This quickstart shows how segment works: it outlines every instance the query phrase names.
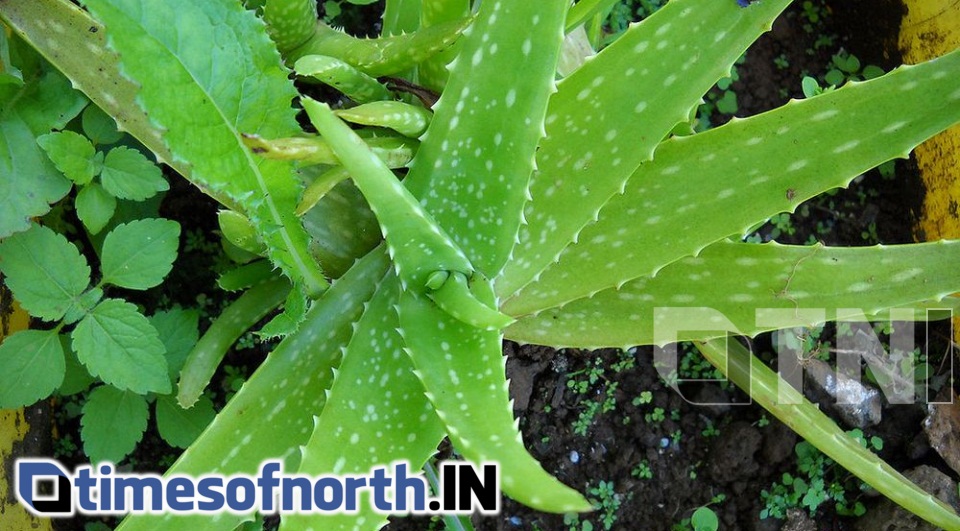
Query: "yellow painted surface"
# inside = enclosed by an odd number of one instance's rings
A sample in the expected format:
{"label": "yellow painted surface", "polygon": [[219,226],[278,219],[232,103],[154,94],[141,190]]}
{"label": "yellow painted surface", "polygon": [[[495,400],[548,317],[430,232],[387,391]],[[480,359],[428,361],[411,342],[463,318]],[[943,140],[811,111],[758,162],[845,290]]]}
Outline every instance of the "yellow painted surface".
{"label": "yellow painted surface", "polygon": [[[4,465],[0,470],[0,530],[23,531],[33,530],[48,531],[52,529],[50,520],[35,518],[24,509],[16,500],[14,493],[10,489],[14,477],[6,477],[7,472],[12,470],[11,462],[14,457],[15,446],[25,439],[30,429],[30,425],[26,421],[23,408],[14,410],[0,410],[0,462]],[[12,298],[9,292],[0,285],[0,342],[5,337],[19,330],[25,329],[29,324],[29,317]]]}
{"label": "yellow painted surface", "polygon": [[[915,229],[919,240],[931,241],[943,238],[960,238],[960,124],[925,142],[914,151],[926,189],[926,193],[920,221]],[[960,0],[904,0],[907,13],[902,21],[899,45],[905,63],[914,64],[937,57],[960,47]]]}
{"label": "yellow painted surface", "polygon": [[[926,191],[920,218],[914,231],[917,241],[930,241],[960,238],[960,124],[930,139],[916,148],[914,153]],[[905,63],[914,64],[940,56],[960,47],[960,0],[902,0],[907,11],[902,21],[899,39],[899,47]],[[954,340],[960,342],[960,318],[954,318]]]}

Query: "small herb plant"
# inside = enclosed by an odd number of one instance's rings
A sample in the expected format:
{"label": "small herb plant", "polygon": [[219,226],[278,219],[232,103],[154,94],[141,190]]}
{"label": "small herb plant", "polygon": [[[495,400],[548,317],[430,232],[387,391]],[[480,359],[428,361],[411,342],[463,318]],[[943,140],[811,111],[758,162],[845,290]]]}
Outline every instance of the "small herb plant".
{"label": "small herb plant", "polygon": [[[196,402],[227,346],[281,303],[285,309],[265,335],[285,338],[167,473],[254,473],[263,459],[283,458],[286,471],[309,475],[366,473],[372,466],[402,459],[422,466],[446,435],[465,459],[500,463],[502,490],[539,511],[590,511],[584,495],[547,474],[526,450],[512,416],[501,348],[502,337],[557,346],[622,348],[660,342],[654,333],[655,309],[711,307],[726,316],[742,335],[795,326],[801,311],[824,307],[829,313],[811,320],[850,319],[955,302],[944,295],[960,290],[955,268],[960,246],[954,241],[867,249],[742,243],[750,228],[909,150],[960,119],[960,51],[698,134],[675,129],[790,1],[672,0],[615,41],[556,81],[565,33],[598,14],[605,2],[540,1],[388,0],[379,39],[353,39],[319,21],[314,0],[269,0],[244,6],[237,0],[85,0],[86,12],[63,0],[3,0],[0,18],[96,104],[173,169],[225,206],[219,220],[226,239],[246,253],[245,264],[221,277],[222,287],[245,292],[192,348],[180,373],[177,399],[183,406]],[[775,416],[885,495],[941,527],[960,527],[958,516],[863,448],[808,402],[781,404],[776,401],[776,375],[721,331],[680,333]],[[142,323],[123,302],[89,295],[86,269],[69,253],[70,292],[33,296],[22,286],[10,286],[23,302],[45,299],[76,309],[67,320],[114,312]],[[59,188],[32,195],[31,212],[17,211],[0,256],[5,269],[26,259],[19,239],[40,233],[53,249],[68,249],[54,234],[25,222],[63,194]],[[254,515],[221,514],[215,522],[201,515],[129,517],[120,529],[231,529]],[[283,516],[283,529],[377,529],[385,518],[363,506],[357,514]],[[21,118],[21,100],[5,99],[4,118],[16,121],[28,143],[65,124]],[[14,197],[50,186],[20,175],[0,181]],[[53,354],[54,334],[36,330],[25,347]],[[326,84],[346,95],[339,102],[317,102],[314,85]],[[166,392],[158,361],[140,391]],[[70,309],[31,304],[55,322]],[[758,324],[756,309],[780,310]],[[311,132],[302,130],[295,115],[302,108]],[[112,268],[102,267],[104,279],[117,280]]]}

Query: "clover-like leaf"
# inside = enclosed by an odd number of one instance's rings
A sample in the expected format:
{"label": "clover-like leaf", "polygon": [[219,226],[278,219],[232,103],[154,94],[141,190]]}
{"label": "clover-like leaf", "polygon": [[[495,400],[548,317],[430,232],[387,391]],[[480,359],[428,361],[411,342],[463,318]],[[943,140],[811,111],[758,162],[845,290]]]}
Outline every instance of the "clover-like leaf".
{"label": "clover-like leaf", "polygon": [[112,144],[117,142],[124,136],[119,132],[115,121],[96,105],[88,105],[81,117],[82,128],[84,133],[94,145]]}
{"label": "clover-like leaf", "polygon": [[182,408],[172,394],[159,397],[156,402],[156,418],[157,428],[162,438],[173,447],[187,448],[200,434],[213,419],[216,415],[212,402],[204,395],[189,409]]}
{"label": "clover-like leaf", "polygon": [[64,131],[48,134],[38,137],[37,142],[42,147],[58,169],[68,178],[76,184],[83,185],[88,184],[99,171],[102,160],[102,155],[98,156],[92,143],[82,135],[71,131]]}
{"label": "clover-like leaf", "polygon": [[169,393],[171,389],[163,345],[158,336],[158,332],[133,304],[117,299],[106,299],[97,306],[77,325],[72,334],[73,346],[80,360],[94,376],[99,376],[103,381],[121,389],[142,393],[152,392]]}
{"label": "clover-like leaf", "polygon": [[90,282],[90,268],[75,246],[68,242],[66,238],[50,229],[39,225],[33,225],[28,231],[16,234],[0,242],[0,272],[6,276],[6,283],[22,306],[33,316],[49,321],[59,320],[77,303],[78,299]]}
{"label": "clover-like leaf", "polygon": [[0,345],[0,409],[10,409],[26,406],[50,395],[63,382],[65,367],[64,353],[56,330],[24,330],[7,337]]}
{"label": "clover-like leaf", "polygon": [[83,415],[81,421],[81,434],[84,444],[84,451],[93,463],[107,461],[115,463],[120,461],[133,450],[146,429],[149,412],[145,398],[134,392],[124,391],[105,385],[97,388],[92,391],[83,407]]}
{"label": "clover-like leaf", "polygon": [[103,187],[96,183],[90,183],[83,187],[77,195],[75,202],[76,211],[78,216],[84,225],[91,234],[98,234],[106,225],[112,217],[116,209],[117,202],[115,197],[106,191]]}
{"label": "clover-like leaf", "polygon": [[153,218],[133,221],[119,226],[109,233],[105,238],[102,251],[102,262],[103,282],[127,288],[143,290],[158,285],[171,270],[179,241],[180,227],[178,223],[170,220]]}
{"label": "clover-like leaf", "polygon": [[149,160],[137,150],[123,146],[118,146],[108,152],[103,162],[103,169],[100,177],[105,189],[117,198],[140,201],[153,197],[156,193],[168,190],[169,185],[162,175],[160,168]]}

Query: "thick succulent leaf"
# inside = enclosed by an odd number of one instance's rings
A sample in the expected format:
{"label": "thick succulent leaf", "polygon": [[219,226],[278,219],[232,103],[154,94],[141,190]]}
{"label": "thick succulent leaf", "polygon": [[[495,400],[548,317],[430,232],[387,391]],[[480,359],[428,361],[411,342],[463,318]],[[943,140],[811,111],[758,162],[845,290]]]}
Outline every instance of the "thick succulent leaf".
{"label": "thick succulent leaf", "polygon": [[470,261],[442,230],[391,171],[344,122],[337,118],[326,104],[304,98],[303,105],[314,125],[350,173],[355,183],[367,199],[380,224],[398,275],[404,287],[423,291],[429,276],[439,271],[455,271],[470,275],[474,270]]}
{"label": "thick succulent leaf", "polygon": [[[876,315],[886,309],[938,300],[960,289],[960,274],[955,267],[960,258],[960,240],[885,247],[836,248],[817,246],[785,246],[773,243],[760,245],[722,241],[705,248],[698,256],[679,260],[662,269],[655,277],[645,277],[628,282],[619,289],[608,289],[594,295],[520,320],[507,331],[507,337],[517,341],[568,347],[618,347],[725,336],[728,332],[753,336],[767,330],[796,326],[799,320],[810,326],[829,320],[841,320]],[[956,305],[947,301],[929,306],[951,308]],[[727,322],[710,320],[720,315]],[[663,328],[677,329],[674,336]],[[654,330],[661,325],[660,338]],[[806,309],[821,310],[811,315]],[[658,312],[664,321],[656,323]]]}
{"label": "thick succulent leaf", "polygon": [[[422,62],[417,68],[417,77],[419,84],[441,93],[450,74],[447,65],[459,54],[462,41],[458,41],[449,48]],[[420,14],[420,27],[427,27],[442,23],[460,20],[470,15],[470,0],[427,0],[422,3]]]}
{"label": "thick succulent leaf", "polygon": [[[505,359],[502,354],[501,334],[497,331],[480,330],[455,319],[425,298],[406,290],[400,297],[399,313],[401,328],[406,347],[429,398],[459,453],[473,463],[495,462],[500,464],[501,488],[510,497],[538,510],[553,512],[587,511],[592,507],[580,494],[549,475],[525,449],[512,409],[505,372]],[[484,299],[493,300],[492,288],[488,283]]]}
{"label": "thick succulent leaf", "polygon": [[[750,397],[811,444],[869,485],[899,505],[942,529],[960,529],[960,518],[952,508],[904,477],[887,463],[865,448],[839,427],[814,404],[806,400],[802,394],[791,388],[772,370],[733,339],[717,339],[704,343],[699,343],[698,348],[713,365],[720,369],[741,388],[749,391]],[[785,393],[790,393],[791,404],[780,399]]]}
{"label": "thick succulent leaf", "polygon": [[[303,455],[298,473],[311,476],[367,474],[374,467],[401,460],[410,464],[413,474],[433,454],[445,433],[444,428],[426,397],[420,380],[415,376],[410,359],[403,351],[403,341],[397,330],[399,325],[395,307],[400,291],[398,278],[391,272],[382,281],[376,295],[366,307],[347,348],[323,410],[317,418],[312,437],[302,451]],[[285,515],[281,528],[297,530],[313,528],[327,530],[350,529],[378,529],[387,522],[385,515],[375,513],[369,496],[360,501],[357,514],[319,515]]]}
{"label": "thick succulent leaf", "polygon": [[504,304],[505,312],[517,317],[571,301],[652,273],[680,258],[696,254],[703,247],[728,236],[746,234],[752,226],[782,211],[792,211],[802,202],[826,190],[847,185],[857,175],[894,157],[905,157],[915,145],[960,120],[960,60],[960,50],[939,59],[915,66],[905,66],[880,78],[848,86],[808,100],[794,101],[779,109],[692,136],[674,138],[661,144],[653,161],[643,164],[629,181],[625,194],[613,198],[601,211],[598,222],[581,232],[578,242],[565,249],[558,262],[543,272],[540,278]]}
{"label": "thick succulent leaf", "polygon": [[374,78],[364,73],[357,68],[336,57],[321,55],[308,55],[298,59],[294,66],[297,75],[312,78],[336,89],[357,103],[364,103],[391,99],[392,95],[388,89]]}
{"label": "thick succulent leaf", "polygon": [[[268,140],[254,135],[244,135],[244,143],[257,154],[265,158],[279,160],[294,160],[300,163],[301,167],[318,164],[331,165],[341,164],[329,144],[320,137],[297,137]],[[373,136],[364,139],[369,149],[379,157],[390,168],[406,167],[413,157],[418,145],[417,140],[396,136]]]}
{"label": "thick succulent leaf", "polygon": [[399,74],[409,70],[419,63],[451,46],[469,23],[471,19],[461,19],[400,35],[370,39],[355,38],[320,23],[312,39],[289,54],[286,60],[293,61],[308,55],[321,55],[340,58],[369,76],[376,77]]}
{"label": "thick succulent leaf", "polygon": [[[324,266],[326,272],[333,278],[337,278],[353,265],[357,256],[362,256],[378,245],[382,239],[377,221],[363,197],[352,181],[347,180],[340,183],[332,189],[302,217],[304,225],[312,237],[311,250]],[[306,168],[303,173],[309,173],[310,168]]]}
{"label": "thick succulent leaf", "polygon": [[461,52],[451,69],[451,77],[443,96],[434,108],[435,113],[405,183],[469,257],[480,272],[492,279],[500,271],[515,244],[537,144],[543,135],[543,122],[549,97],[555,90],[554,79],[560,46],[563,39],[562,28],[567,2],[560,0],[535,2],[489,2],[482,4],[477,20],[466,32]]}
{"label": "thick succulent leaf", "polygon": [[421,8],[421,0],[387,0],[382,20],[382,32],[384,36],[395,36],[413,32],[419,28],[419,20]]}
{"label": "thick succulent leaf", "polygon": [[[119,53],[124,73],[142,85],[137,97],[154,122],[165,129],[163,138],[176,158],[191,164],[191,178],[234,198],[257,227],[268,247],[268,255],[293,281],[303,284],[314,297],[328,285],[308,248],[308,236],[294,213],[300,192],[291,163],[256,158],[243,144],[241,132],[273,137],[290,136],[299,131],[290,104],[295,92],[261,23],[237,2],[219,0],[208,2],[173,1],[159,4],[145,0],[91,0],[86,3],[95,16],[106,24],[109,46]],[[172,91],[179,97],[170,99]]]}
{"label": "thick succulent leaf", "polygon": [[[214,421],[169,470],[168,474],[199,475],[213,473],[227,474],[240,473],[255,474],[261,462],[268,459],[284,459],[286,471],[296,470],[299,462],[299,446],[305,444],[313,429],[313,416],[324,408],[324,392],[332,383],[332,369],[339,361],[340,349],[347,344],[352,334],[351,324],[360,317],[364,303],[372,297],[378,279],[382,278],[388,266],[385,252],[375,251],[363,259],[314,303],[297,333],[287,337],[271,354],[218,415]],[[223,513],[216,517],[202,516],[143,515],[127,517],[118,529],[125,531],[178,531],[184,529],[198,529],[232,531],[241,521],[254,516]]]}
{"label": "thick succulent leaf", "polygon": [[417,138],[425,131],[432,117],[432,113],[428,109],[398,101],[381,101],[335,111],[338,117],[352,123],[389,128],[409,137]]}
{"label": "thick succulent leaf", "polygon": [[290,284],[284,279],[273,279],[251,288],[229,305],[211,325],[186,356],[178,384],[178,403],[185,408],[192,407],[200,397],[229,348],[248,330],[283,302],[290,291]]}
{"label": "thick succulent leaf", "polygon": [[264,20],[268,25],[268,32],[282,54],[286,54],[289,51],[305,43],[313,36],[316,31],[318,15],[316,0],[270,0],[264,5],[263,16]]}
{"label": "thick succulent leaf", "polygon": [[531,281],[559,255],[596,216],[601,207],[614,195],[623,191],[624,184],[640,163],[651,159],[655,147],[678,123],[686,120],[690,110],[716,81],[729,73],[730,66],[759,35],[769,28],[774,18],[789,4],[788,0],[766,0],[745,11],[732,2],[711,0],[673,0],[653,15],[629,30],[619,39],[561,82],[550,101],[546,122],[546,138],[541,142],[537,157],[538,170],[531,181],[531,201],[525,209],[526,226],[522,226],[513,258],[497,280],[497,293],[506,298]]}

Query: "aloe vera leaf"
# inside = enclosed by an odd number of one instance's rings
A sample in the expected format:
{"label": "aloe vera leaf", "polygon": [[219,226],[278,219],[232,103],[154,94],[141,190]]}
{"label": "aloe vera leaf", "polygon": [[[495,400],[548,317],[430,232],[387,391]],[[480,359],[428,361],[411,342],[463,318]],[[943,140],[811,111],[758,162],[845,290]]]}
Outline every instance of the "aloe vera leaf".
{"label": "aloe vera leaf", "polygon": [[297,216],[303,216],[312,208],[329,192],[340,183],[349,178],[349,172],[341,166],[336,166],[328,170],[321,174],[310,183],[305,190],[296,210]]}
{"label": "aloe vera leaf", "polygon": [[[338,278],[354,264],[357,256],[363,256],[382,242],[382,238],[377,220],[360,192],[349,179],[338,184],[323,197],[316,205],[304,214],[301,219],[311,238],[311,251],[324,266],[325,271],[333,278]],[[301,169],[301,173],[308,175],[320,170],[322,166],[313,166]]]}
{"label": "aloe vera leaf", "polygon": [[[955,267],[960,258],[960,240],[906,245],[840,248],[817,246],[786,246],[773,243],[759,245],[721,241],[706,248],[697,256],[679,260],[665,267],[655,276],[636,279],[616,289],[608,289],[586,298],[521,319],[505,332],[508,338],[522,342],[577,347],[618,347],[664,342],[655,336],[655,308],[690,308],[670,314],[669,321],[680,330],[678,340],[704,339],[705,330],[714,330],[709,318],[716,313],[725,317],[734,328],[726,331],[718,326],[714,337],[734,333],[752,336],[764,331],[794,326],[795,320],[777,322],[776,315],[779,310],[823,309],[820,321],[856,318],[859,314],[876,315],[887,309],[937,301],[960,289],[960,276]],[[956,305],[946,301],[932,306],[950,308]]]}
{"label": "aloe vera leaf", "polygon": [[225,291],[231,292],[246,289],[276,277],[272,264],[267,260],[258,260],[248,264],[242,265],[224,273],[218,278],[218,286]]}
{"label": "aloe vera leaf", "polygon": [[599,210],[615,195],[621,193],[628,179],[642,162],[652,159],[654,149],[676,124],[686,120],[689,112],[716,81],[729,74],[729,68],[750,44],[769,28],[776,16],[789,4],[788,0],[766,0],[745,11],[731,2],[711,0],[673,0],[647,19],[629,29],[623,36],[558,84],[558,92],[551,98],[546,119],[546,138],[541,142],[530,192],[532,200],[525,208],[526,225],[522,226],[513,258],[497,280],[497,294],[505,299],[536,278],[596,217]]}
{"label": "aloe vera leaf", "polygon": [[[441,93],[449,76],[447,65],[451,63],[460,51],[462,41],[458,41],[448,48],[425,60],[417,66],[417,80],[423,86]],[[470,15],[470,0],[427,0],[422,3],[420,15],[420,27],[427,27],[464,19]]]}
{"label": "aloe vera leaf", "polygon": [[355,183],[367,199],[380,223],[399,277],[404,288],[422,290],[426,285],[428,277],[438,271],[456,271],[469,275],[473,274],[473,267],[461,251],[439,228],[421,206],[380,159],[374,156],[364,142],[324,104],[304,97],[303,105],[314,125],[328,143],[351,174]]}
{"label": "aloe vera leaf", "polygon": [[176,157],[190,164],[191,178],[234,199],[257,228],[268,250],[268,257],[295,282],[303,285],[314,298],[329,285],[309,251],[307,235],[294,213],[300,192],[291,163],[256,158],[243,144],[241,132],[274,137],[290,136],[299,131],[289,103],[296,94],[261,23],[237,2],[222,0],[200,3],[181,0],[158,4],[144,0],[90,0],[86,5],[107,27],[109,46],[119,53],[124,73],[142,85],[136,99],[148,111],[153,122],[165,129],[163,139]]}
{"label": "aloe vera leaf", "polygon": [[411,33],[373,39],[365,39],[355,38],[331,28],[323,23],[319,23],[315,35],[304,45],[290,52],[287,57],[287,61],[296,61],[305,56],[312,55],[319,55],[339,58],[374,78],[402,73],[411,69],[416,65],[452,45],[472,20],[467,18],[420,29]]}
{"label": "aloe vera leaf", "polygon": [[225,308],[207,330],[189,353],[181,371],[178,387],[178,402],[182,408],[191,408],[203,392],[226,353],[243,334],[283,302],[290,291],[290,284],[285,278],[270,280],[252,287]]}
{"label": "aloe vera leaf", "polygon": [[[711,363],[723,372],[765,409],[830,458],[893,501],[939,528],[948,529],[960,529],[960,518],[951,508],[904,477],[884,461],[865,448],[844,432],[814,404],[808,401],[768,367],[732,338],[697,342],[698,348]],[[798,403],[780,403],[781,386],[786,387]]]}
{"label": "aloe vera leaf", "polygon": [[572,6],[566,19],[565,28],[565,32],[569,33],[586,22],[590,18],[596,15],[601,15],[608,12],[617,2],[617,0],[582,0]]}
{"label": "aloe vera leaf", "polygon": [[307,55],[297,60],[294,66],[295,72],[300,76],[312,78],[336,89],[354,101],[360,103],[392,99],[392,94],[387,88],[372,77],[339,58],[321,55]]}
{"label": "aloe vera leaf", "polygon": [[[219,414],[213,422],[166,473],[197,476],[212,473],[228,475],[238,473],[255,474],[261,462],[268,459],[282,459],[286,471],[296,470],[300,460],[299,446],[305,444],[313,429],[313,415],[323,409],[325,391],[332,383],[332,369],[339,362],[340,352],[352,335],[352,323],[360,317],[364,305],[373,295],[378,279],[382,278],[388,266],[386,253],[377,249],[362,259],[314,303],[297,333],[287,337],[270,355]],[[146,515],[128,516],[117,529],[124,531],[179,531],[185,529],[232,531],[241,521],[252,519],[253,515],[222,513],[213,517],[201,515]]]}
{"label": "aloe vera leaf", "polygon": [[[448,435],[460,454],[474,463],[499,462],[501,489],[510,497],[535,509],[550,512],[590,511],[592,507],[579,493],[550,476],[526,450],[513,413],[505,373],[505,359],[502,354],[502,335],[497,331],[480,330],[455,319],[423,297],[410,291],[403,291],[398,309],[401,328],[407,350],[428,397],[446,428]],[[488,283],[482,287],[481,300],[490,303],[494,298],[492,286]]]}
{"label": "aloe vera leaf", "polygon": [[[340,162],[327,142],[323,138],[309,137],[297,137],[268,140],[255,135],[244,135],[243,142],[255,153],[265,158],[275,160],[290,160],[299,162],[301,167],[318,164],[339,165]],[[375,136],[364,139],[370,149],[390,168],[399,168],[406,167],[412,159],[418,148],[418,142],[412,139],[395,136]]]}
{"label": "aloe vera leaf", "polygon": [[554,78],[563,35],[562,26],[568,3],[562,0],[535,2],[506,1],[482,4],[475,23],[467,30],[460,55],[451,67],[451,76],[444,94],[434,108],[435,113],[405,181],[413,194],[421,199],[427,209],[471,259],[477,269],[489,278],[494,278],[504,266],[516,241],[537,145],[544,133],[543,122],[550,96],[555,90]]}
{"label": "aloe vera leaf", "polygon": [[431,112],[421,107],[397,101],[379,101],[345,109],[336,110],[335,114],[342,119],[351,123],[389,128],[409,137],[417,138],[426,130],[432,117]]}
{"label": "aloe vera leaf", "polygon": [[318,21],[317,2],[313,0],[268,0],[263,9],[263,18],[268,26],[267,30],[282,55],[304,44],[315,34]]}
{"label": "aloe vera leaf", "polygon": [[[345,352],[334,382],[328,393],[323,411],[317,417],[313,434],[302,451],[301,463],[297,473],[311,476],[368,474],[372,468],[400,460],[409,463],[413,469],[408,473],[413,475],[434,452],[445,434],[444,428],[425,395],[421,382],[414,374],[410,359],[403,351],[403,341],[396,329],[399,325],[395,308],[400,291],[397,278],[391,271],[380,283],[377,293],[367,305]],[[301,530],[311,527],[327,530],[346,529],[379,529],[386,521],[386,516],[374,513],[373,500],[368,490],[367,498],[361,500],[356,514],[318,515],[284,515],[282,529]]]}
{"label": "aloe vera leaf", "polygon": [[383,36],[395,36],[413,32],[419,28],[419,22],[421,6],[421,0],[386,0],[384,13],[382,19],[382,32]]}
{"label": "aloe vera leaf", "polygon": [[[581,232],[577,243],[565,249],[558,262],[503,306],[507,314],[518,316],[549,308],[640,277],[654,274],[667,263],[696,253],[708,244],[734,234],[746,234],[754,224],[783,211],[792,211],[805,200],[831,188],[846,186],[855,176],[894,157],[905,157],[915,145],[960,120],[960,77],[952,75],[960,70],[960,50],[918,66],[905,66],[875,80],[848,85],[836,91],[803,101],[793,101],[782,108],[696,135],[669,139],[658,148],[655,160],[642,165],[628,182],[625,194],[613,198],[600,213],[598,221]],[[584,276],[583,271],[603,272]]]}
{"label": "aloe vera leaf", "polygon": [[259,239],[255,228],[248,218],[242,214],[231,210],[222,210],[218,212],[218,223],[224,238],[231,243],[241,249],[250,253],[262,256],[267,249]]}

